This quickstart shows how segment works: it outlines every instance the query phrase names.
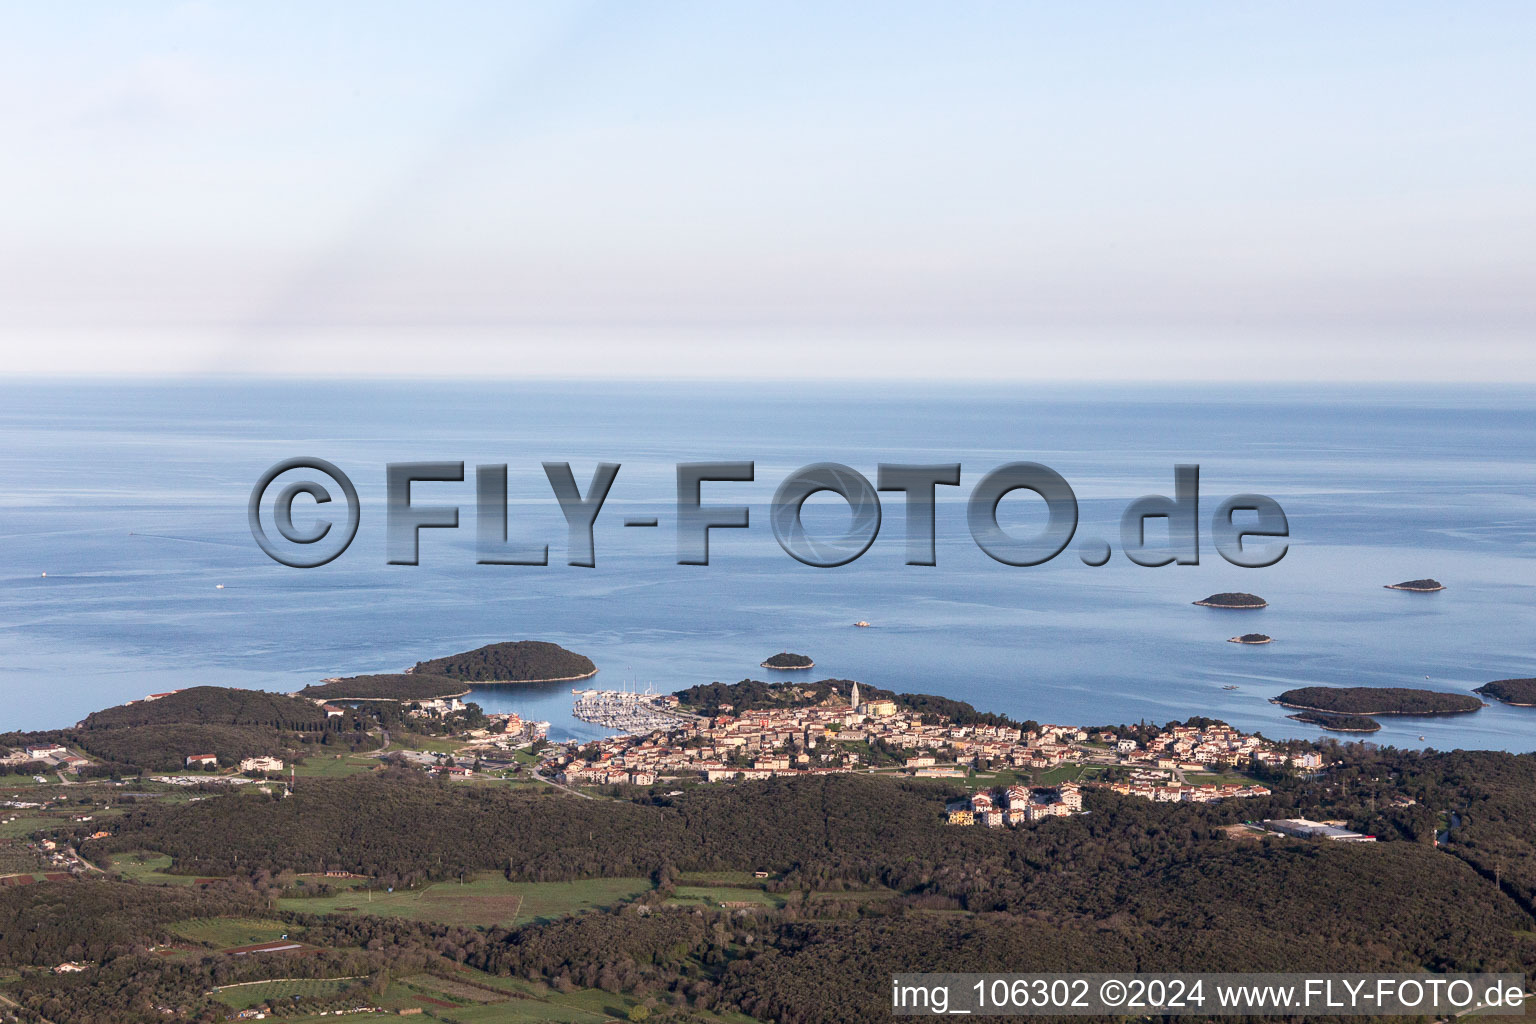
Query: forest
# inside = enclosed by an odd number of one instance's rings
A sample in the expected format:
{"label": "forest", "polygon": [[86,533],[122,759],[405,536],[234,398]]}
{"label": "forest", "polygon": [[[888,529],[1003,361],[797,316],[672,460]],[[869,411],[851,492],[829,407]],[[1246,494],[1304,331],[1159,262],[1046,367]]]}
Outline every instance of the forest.
{"label": "forest", "polygon": [[301,696],[312,699],[337,701],[351,699],[392,700],[403,701],[432,699],[463,694],[469,689],[465,682],[447,676],[423,672],[360,675],[308,686],[300,691]]}
{"label": "forest", "polygon": [[291,696],[263,691],[204,685],[181,690],[153,700],[140,701],[94,712],[81,723],[82,729],[91,730],[163,724],[239,725],[262,725],[287,731],[322,730],[327,727],[327,716],[314,702]]}
{"label": "forest", "polygon": [[534,682],[571,680],[585,678],[596,673],[597,667],[590,659],[553,643],[538,641],[516,641],[493,644],[470,651],[421,662],[414,667],[413,672],[441,675],[467,682]]}
{"label": "forest", "polygon": [[1320,711],[1355,715],[1439,714],[1472,712],[1482,708],[1482,702],[1470,695],[1423,689],[1396,687],[1336,687],[1314,686],[1289,690],[1275,698],[1275,702],[1287,706]]}
{"label": "forest", "polygon": [[1526,706],[1536,706],[1536,678],[1517,678],[1493,681],[1475,689],[1474,692],[1511,704]]}
{"label": "forest", "polygon": [[[74,957],[100,962],[97,978],[28,975],[6,991],[54,1021],[148,1021],[167,1002],[205,1021],[219,1010],[199,1001],[214,972],[255,972],[260,961],[160,962],[142,955],[174,919],[246,912],[297,871],[350,871],[397,888],[495,870],[513,881],[649,876],[655,888],[613,908],[503,929],[273,911],[326,952],[300,962],[317,976],[376,976],[447,960],[565,990],[594,987],[644,998],[654,1020],[685,1021],[702,1012],[739,1012],[782,1024],[887,1020],[884,979],[897,970],[1518,970],[1536,969],[1536,757],[1485,752],[1412,752],[1324,741],[1326,759],[1344,764],[1318,776],[1278,778],[1270,798],[1195,805],[1159,804],[1089,788],[1088,813],[1017,829],[952,828],[941,823],[944,802],[962,792],[948,781],[838,775],[670,790],[631,789],[624,799],[581,799],[550,791],[457,785],[390,770],[342,779],[303,779],[289,800],[232,792],[189,804],[131,804],[92,856],[145,848],[173,855],[177,872],[228,879],[206,889],[101,882],[45,883],[0,893],[0,959],[18,966]],[[777,900],[745,911],[669,899],[681,872],[769,872],[760,885]],[[1274,816],[1337,818],[1382,840],[1362,846],[1228,832],[1246,819]],[[108,1015],[106,984],[127,986],[143,1014]]]}
{"label": "forest", "polygon": [[350,711],[331,718],[313,701],[270,692],[201,685],[158,698],[101,710],[90,715],[74,728],[0,736],[0,745],[15,746],[44,741],[72,744],[103,763],[90,773],[131,774],[139,770],[181,771],[189,754],[213,753],[224,768],[250,756],[271,755],[292,759],[312,752],[373,749],[379,742],[366,731],[376,718]]}

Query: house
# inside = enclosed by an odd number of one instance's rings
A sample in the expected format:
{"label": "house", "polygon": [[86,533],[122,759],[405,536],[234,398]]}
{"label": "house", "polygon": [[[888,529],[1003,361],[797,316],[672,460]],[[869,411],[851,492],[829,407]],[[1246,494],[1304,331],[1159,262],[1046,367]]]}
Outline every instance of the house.
{"label": "house", "polygon": [[322,709],[328,718],[341,717],[344,713],[344,709],[330,704],[323,704]]}
{"label": "house", "polygon": [[40,745],[30,745],[26,747],[27,754],[33,759],[40,759],[65,756],[69,753],[66,748],[59,744],[44,744]]}
{"label": "house", "polygon": [[951,825],[974,825],[975,821],[972,811],[968,809],[956,809],[948,812],[947,819],[947,823]]}
{"label": "house", "polygon": [[216,767],[218,763],[216,754],[206,753],[204,754],[190,754],[185,757],[185,767]]}
{"label": "house", "polygon": [[244,759],[238,764],[241,772],[281,772],[285,766],[283,760],[275,757],[267,756],[259,756]]}

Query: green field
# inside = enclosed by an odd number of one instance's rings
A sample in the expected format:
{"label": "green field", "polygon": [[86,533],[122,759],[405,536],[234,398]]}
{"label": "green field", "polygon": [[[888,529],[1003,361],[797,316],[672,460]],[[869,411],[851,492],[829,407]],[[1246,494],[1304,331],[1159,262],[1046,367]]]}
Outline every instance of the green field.
{"label": "green field", "polygon": [[294,766],[293,773],[298,778],[341,778],[370,771],[378,767],[380,763],[379,759],[354,755],[314,755],[307,758],[304,763]]}
{"label": "green field", "polygon": [[439,882],[422,889],[393,892],[350,890],[323,897],[299,897],[279,899],[280,909],[314,913],[352,912],[468,926],[511,925],[542,918],[564,916],[587,908],[613,905],[651,889],[649,880],[636,878],[600,879],[553,883],[510,883],[498,875],[483,875],[467,883]]}
{"label": "green field", "polygon": [[102,866],[129,879],[149,884],[170,885],[191,885],[197,880],[192,876],[167,874],[173,859],[168,855],[144,851],[123,852],[110,855],[110,864]]}
{"label": "green field", "polygon": [[272,1000],[288,1000],[295,996],[335,996],[356,981],[317,979],[299,979],[290,981],[276,981],[234,986],[216,990],[215,998],[236,1010],[247,1009]]}
{"label": "green field", "polygon": [[272,919],[248,918],[202,918],[177,923],[170,927],[172,933],[188,941],[206,944],[218,949],[249,945],[276,940],[297,930],[294,926]]}
{"label": "green field", "polygon": [[700,901],[714,905],[725,903],[752,903],[767,906],[781,906],[784,901],[781,897],[766,892],[759,888],[724,886],[700,886],[678,885],[672,898],[674,902]]}
{"label": "green field", "polygon": [[55,828],[68,823],[68,819],[64,817],[47,816],[31,814],[18,817],[15,821],[0,823],[0,838],[19,838],[27,836],[42,829]]}
{"label": "green field", "polygon": [[1190,785],[1202,785],[1207,784],[1226,785],[1230,784],[1241,785],[1253,785],[1257,780],[1245,775],[1234,773],[1222,773],[1218,774],[1187,772],[1185,776],[1186,783]]}

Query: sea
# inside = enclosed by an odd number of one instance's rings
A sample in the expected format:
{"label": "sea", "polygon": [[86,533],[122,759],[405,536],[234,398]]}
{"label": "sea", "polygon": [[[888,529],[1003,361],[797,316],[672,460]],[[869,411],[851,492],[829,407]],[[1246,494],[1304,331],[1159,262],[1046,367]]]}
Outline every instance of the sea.
{"label": "sea", "polygon": [[[1510,387],[1132,386],[688,382],[681,382],[10,381],[0,386],[0,730],[66,727],[95,709],[174,688],[210,683],[290,692],[326,677],[402,670],[418,661],[507,639],[551,640],[594,659],[600,674],[584,683],[477,688],[468,700],[550,722],[553,739],[594,737],[603,731],[571,718],[572,686],[665,691],[716,681],[840,678],[898,691],[942,694],[1018,718],[1088,725],[1211,716],[1274,738],[1324,736],[1270,700],[1303,685],[1415,686],[1464,693],[1493,679],[1536,676],[1536,390]],[[776,487],[799,467],[839,462],[875,481],[880,463],[961,463],[961,485],[937,488],[935,566],[907,565],[904,496],[885,492],[879,536],[861,557],[840,567],[808,567],[780,548],[766,514]],[[1087,566],[1074,544],[1045,565],[1003,565],[980,550],[966,523],[970,490],[989,471],[1016,460],[1044,463],[1069,481],[1079,505],[1078,537],[1110,541],[1108,564]],[[252,489],[268,467],[295,456],[326,459],[353,481],[361,505],[355,541],[327,565],[296,569],[270,559],[254,540],[247,515]],[[1119,527],[1122,511],[1140,495],[1172,494],[1176,464],[1200,466],[1200,563],[1142,567],[1124,556]],[[1471,715],[1386,719],[1369,741],[1401,747],[1536,750],[1536,709],[1493,704]],[[752,461],[754,480],[705,483],[703,504],[750,507],[749,527],[711,531],[710,565],[678,565],[677,464],[704,461]],[[418,565],[388,564],[386,464],[463,461],[466,480],[415,483],[412,503],[459,507],[459,527],[421,530]],[[1291,532],[1285,557],[1264,569],[1229,565],[1213,547],[1209,518],[1224,498],[1265,494],[1283,507]],[[477,565],[474,472],[478,465],[507,465],[509,539],[549,545],[549,565]],[[599,461],[621,466],[594,527],[594,567],[569,566],[568,529],[541,464],[567,463],[584,494]],[[999,525],[1022,537],[1043,528],[1043,503],[1020,490],[998,504]],[[806,533],[838,535],[851,520],[842,499],[824,492],[805,504]],[[1262,611],[1217,610],[1192,603],[1220,591],[1250,591],[1269,601]],[[343,533],[342,494],[330,505],[295,502],[299,528],[326,517]],[[812,657],[811,672],[774,673],[759,664],[781,650]],[[1441,593],[1407,594],[1384,585],[1427,576],[1445,583]],[[1273,636],[1266,646],[1228,643],[1245,631]],[[656,528],[625,527],[631,517],[656,517]]]}

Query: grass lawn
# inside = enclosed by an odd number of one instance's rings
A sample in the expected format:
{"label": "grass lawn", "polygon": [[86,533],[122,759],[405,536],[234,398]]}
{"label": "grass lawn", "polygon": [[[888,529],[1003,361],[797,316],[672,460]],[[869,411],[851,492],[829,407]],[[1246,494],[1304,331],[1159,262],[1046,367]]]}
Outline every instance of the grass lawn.
{"label": "grass lawn", "polygon": [[672,898],[672,902],[700,901],[715,905],[723,903],[752,903],[767,906],[782,906],[784,901],[780,897],[757,888],[722,886],[700,886],[678,885]]}
{"label": "grass lawn", "polygon": [[255,918],[221,917],[188,920],[171,925],[169,929],[172,933],[189,941],[208,944],[219,949],[249,945],[277,940],[286,935],[292,935],[301,929],[278,920]]}
{"label": "grass lawn", "polygon": [[466,745],[465,741],[440,737],[432,737],[413,734],[391,732],[391,750],[419,750],[437,753],[453,753]]}
{"label": "grass lawn", "polygon": [[115,872],[126,878],[149,884],[172,885],[192,885],[196,880],[193,876],[166,874],[172,864],[172,858],[168,855],[144,851],[110,854],[110,864],[103,866],[110,872]]}
{"label": "grass lawn", "polygon": [[1252,785],[1256,780],[1248,776],[1235,773],[1223,773],[1215,774],[1207,773],[1185,772],[1186,784],[1195,785],[1213,784],[1220,785],[1234,784],[1239,785]]}
{"label": "grass lawn", "polygon": [[215,998],[236,1010],[243,1010],[273,1000],[287,1000],[294,996],[333,996],[357,982],[325,979],[300,979],[289,981],[276,981],[234,986],[216,990]]}
{"label": "grass lawn", "polygon": [[698,872],[682,872],[677,876],[679,884],[699,886],[761,887],[768,879],[757,879],[751,871],[700,871]]}
{"label": "grass lawn", "polygon": [[352,890],[324,897],[279,899],[279,908],[314,913],[351,912],[467,926],[514,925],[541,918],[565,916],[587,908],[611,905],[651,889],[649,880],[636,878],[600,879],[552,883],[510,883],[498,875],[484,875],[467,883],[439,882],[422,889],[389,892]]}
{"label": "grass lawn", "polygon": [[1077,781],[1083,776],[1083,766],[1078,764],[1064,764],[1043,772],[1039,776],[1039,785],[1046,786],[1059,785],[1069,781]]}
{"label": "grass lawn", "polygon": [[54,828],[69,824],[69,819],[65,817],[30,815],[24,815],[13,821],[0,823],[0,838],[21,838],[43,829]]}
{"label": "grass lawn", "polygon": [[371,771],[381,763],[378,759],[352,755],[318,755],[308,757],[304,763],[294,767],[294,774],[300,778],[340,778]]}

